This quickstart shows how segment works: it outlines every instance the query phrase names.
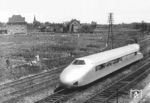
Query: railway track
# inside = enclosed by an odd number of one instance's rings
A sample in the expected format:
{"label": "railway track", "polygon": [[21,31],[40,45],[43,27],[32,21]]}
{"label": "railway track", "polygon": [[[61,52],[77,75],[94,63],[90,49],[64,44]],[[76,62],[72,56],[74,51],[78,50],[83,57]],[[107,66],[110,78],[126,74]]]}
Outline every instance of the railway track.
{"label": "railway track", "polygon": [[[73,92],[65,93],[65,91],[68,91],[64,89],[61,90],[51,95],[50,96],[36,102],[34,103],[62,103],[73,97],[75,94],[79,93],[80,95],[80,89],[79,91],[77,90],[73,91],[75,90],[71,91]],[[143,63],[150,60],[149,59],[149,58],[147,58],[147,59],[142,61],[141,65],[145,64]],[[81,92],[84,92],[88,90],[89,89],[86,89]],[[114,83],[115,82],[111,82],[113,86]],[[88,102],[88,103],[92,103],[90,102],[92,101]],[[126,76],[124,77],[123,75],[124,78],[128,76]],[[140,69],[136,70],[137,71]],[[147,65],[146,63],[145,65]],[[141,66],[140,68],[142,68]],[[101,103],[100,101],[99,103]]]}
{"label": "railway track", "polygon": [[85,103],[113,103],[116,99],[117,101],[118,96],[120,96],[122,94],[127,94],[129,93],[129,89],[134,86],[137,82],[146,76],[146,74],[150,73],[150,69],[148,69],[150,65],[149,62],[145,64],[140,67],[135,71],[132,73],[131,73],[117,81],[107,86],[100,91],[84,102]]}
{"label": "railway track", "polygon": [[73,91],[69,92],[71,93],[64,93],[69,91],[66,89],[61,89],[60,91],[56,92],[48,97],[43,99],[36,102],[34,103],[61,103],[67,100],[72,97],[77,93],[80,92],[75,90]]}
{"label": "railway track", "polygon": [[[11,100],[15,98],[22,97],[26,95],[28,95],[37,91],[39,91],[45,88],[47,88],[47,86],[49,86],[53,84],[56,79],[58,79],[58,75],[65,66],[61,66],[63,67],[60,67],[56,69],[51,70],[47,72],[37,74],[23,79],[21,79],[17,81],[11,82],[0,86],[0,94],[3,94],[0,97],[2,97],[2,101],[1,99],[0,102],[4,101],[6,102]],[[16,88],[18,89],[14,89],[8,93],[1,93],[4,91],[10,88]]]}
{"label": "railway track", "polygon": [[[34,91],[39,91],[43,89],[48,87],[49,86],[53,84],[53,82],[50,82],[56,79],[58,79],[54,77],[56,76],[53,77],[53,76],[49,78],[49,81],[47,77],[46,80],[40,83],[35,83],[34,85],[28,86],[17,91],[12,92],[8,94],[4,95],[4,97],[10,95],[17,96],[17,98],[23,96],[24,96],[28,94],[36,92]],[[57,93],[53,95],[52,95],[51,99],[53,99],[53,103],[58,103],[63,101],[66,100],[71,97],[76,93],[78,92],[74,92],[70,94],[68,95],[69,94],[64,95],[66,94],[61,94],[61,95],[58,93]],[[21,82],[17,84],[18,81],[17,80],[15,84],[15,81],[13,85],[13,83],[8,85],[2,86],[0,86],[0,90],[5,89],[7,88],[5,87],[16,87],[14,86],[19,84],[22,85],[23,83],[27,83],[28,81],[32,81],[35,79],[27,80],[22,79],[24,82],[21,83]],[[46,72],[46,73],[45,75],[57,74],[57,73],[61,71],[52,71],[54,70],[50,71],[49,70],[50,74]],[[42,76],[40,76],[36,75],[38,76],[33,76],[33,78],[38,78],[40,79],[44,77],[44,76],[40,75]],[[6,102],[8,101],[4,102],[4,103],[8,103]],[[36,103],[40,103],[42,102],[38,102]],[[60,67],[59,69],[61,70]],[[44,103],[43,101],[42,103]]]}
{"label": "railway track", "polygon": [[[42,73],[40,73],[30,76],[17,80],[10,82],[9,82],[5,84],[0,85],[0,93],[3,89],[4,90],[11,87],[12,88],[16,87],[16,85],[19,85],[26,86],[23,84],[27,84],[35,80],[44,79],[45,77],[49,77],[50,75],[59,73],[63,70],[61,69],[65,67],[68,65],[66,65],[53,69],[50,70]],[[55,58],[54,60],[56,60]]]}
{"label": "railway track", "polygon": [[26,77],[22,79],[21,79],[11,82],[4,84],[0,85],[0,91],[9,87],[13,87],[19,84],[26,83],[34,80],[37,79],[47,76],[51,74],[53,74],[61,71],[61,68],[64,68],[66,66],[64,66],[54,69],[50,70],[50,71],[37,74],[36,74],[32,76]]}
{"label": "railway track", "polygon": [[[11,103],[17,99],[32,94],[36,92],[38,92],[47,88],[57,83],[58,78],[58,74],[63,70],[61,69],[67,66],[65,65],[60,67],[59,67],[55,69],[49,70],[51,71],[41,73],[31,76],[18,80],[11,82],[1,85],[0,86],[0,98],[3,98],[1,99],[0,100],[0,102],[7,103]],[[13,90],[7,92],[7,88],[8,90],[9,88],[13,88]],[[40,81],[42,82],[39,82]]]}

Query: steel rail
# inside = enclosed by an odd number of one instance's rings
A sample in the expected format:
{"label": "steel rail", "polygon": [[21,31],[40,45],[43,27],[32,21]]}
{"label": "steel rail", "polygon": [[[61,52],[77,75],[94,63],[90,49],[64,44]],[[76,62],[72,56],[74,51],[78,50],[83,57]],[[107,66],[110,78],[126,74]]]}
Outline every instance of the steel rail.
{"label": "steel rail", "polygon": [[128,84],[129,85],[133,79],[134,78],[139,75],[143,72],[145,72],[145,71],[150,65],[149,63],[147,63],[141,66],[135,71],[130,73],[124,77],[120,79],[117,81],[116,81],[109,85],[104,88],[102,88],[104,89],[95,94],[87,100],[83,103],[102,103],[108,100],[109,99],[110,99],[109,97],[117,93],[116,92],[116,91]]}
{"label": "steel rail", "polygon": [[40,73],[27,77],[17,80],[10,82],[9,82],[5,84],[0,85],[0,91],[10,87],[12,87],[19,84],[25,83],[30,81],[34,81],[32,80],[40,78],[47,76],[45,75],[49,75],[53,73],[54,72],[59,72],[56,70],[60,70],[66,66],[67,65],[60,67],[59,67],[55,69],[51,69],[50,71]]}
{"label": "steel rail", "polygon": [[[71,96],[72,98],[74,94],[79,93],[77,91],[73,91],[73,93],[65,94],[58,92],[57,94],[57,92],[43,99],[36,102],[34,103],[61,103],[66,100],[70,98]],[[149,58],[145,57],[147,58],[142,61],[142,65],[145,63],[143,62],[149,61]],[[115,82],[111,82],[112,84]],[[60,91],[62,92],[66,91],[64,90],[65,91]],[[127,76],[122,76],[125,77]],[[107,87],[107,86],[106,85],[106,87]]]}
{"label": "steel rail", "polygon": [[[17,90],[1,95],[1,96],[5,101],[5,98],[10,97],[10,99],[16,98],[24,96],[28,94],[30,94],[39,90],[46,88],[49,88],[47,87],[51,85],[52,85],[54,80],[58,79],[58,77],[57,73],[58,73],[62,70],[60,69],[65,67],[66,66],[61,66],[63,67],[60,67],[56,69],[51,70],[47,72],[37,74],[33,76],[29,77],[23,79],[23,81],[20,80],[12,82],[11,84],[11,82],[7,84],[3,84],[7,87],[2,86],[0,90],[1,90],[1,93],[3,89],[8,89],[6,88],[14,87],[19,85],[23,85],[22,86],[26,83],[30,83],[31,81],[35,81],[40,79],[40,82],[36,83],[35,82],[28,86],[25,86]],[[43,78],[47,78],[48,79],[43,79]],[[46,86],[47,84],[48,86]]]}
{"label": "steel rail", "polygon": [[[59,78],[57,77],[53,77],[55,78],[52,78],[48,80],[44,81],[40,83],[35,84],[24,88],[20,90],[12,92],[12,93],[5,95],[7,97],[3,97],[3,101],[2,99],[3,103],[7,103],[9,101],[14,101],[18,98],[20,98],[34,93],[38,91],[39,93],[39,91],[47,88],[53,85],[56,81],[55,82],[51,82],[57,79]],[[11,97],[8,97],[9,96]]]}
{"label": "steel rail", "polygon": [[62,93],[67,91],[68,90],[64,89],[59,90],[61,91],[56,92],[48,97],[47,97],[36,102],[34,103],[63,103],[61,102],[65,101],[71,97],[75,95],[73,94],[75,94],[79,91],[74,91],[70,93],[66,94]]}

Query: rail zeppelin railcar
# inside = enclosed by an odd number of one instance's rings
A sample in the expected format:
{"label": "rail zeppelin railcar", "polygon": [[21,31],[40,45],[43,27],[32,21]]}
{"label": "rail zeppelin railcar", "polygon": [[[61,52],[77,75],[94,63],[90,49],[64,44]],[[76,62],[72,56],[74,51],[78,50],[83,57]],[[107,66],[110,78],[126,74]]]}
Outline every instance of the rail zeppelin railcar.
{"label": "rail zeppelin railcar", "polygon": [[97,80],[105,76],[126,66],[143,58],[143,54],[140,52],[140,48],[139,44],[131,44],[129,45],[117,48],[102,52],[79,58],[77,58],[70,63],[72,64],[69,65],[61,72],[60,77],[60,85],[69,88],[84,86]]}

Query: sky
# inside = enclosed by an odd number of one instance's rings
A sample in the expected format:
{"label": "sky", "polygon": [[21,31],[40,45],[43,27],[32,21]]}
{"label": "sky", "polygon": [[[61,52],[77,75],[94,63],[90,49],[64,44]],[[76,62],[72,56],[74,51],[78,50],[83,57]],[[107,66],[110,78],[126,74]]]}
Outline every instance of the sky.
{"label": "sky", "polygon": [[47,22],[47,21],[51,22],[60,23],[64,22],[69,21],[72,19],[76,19],[80,21],[82,23],[89,23],[92,21],[94,21],[100,24],[107,24],[108,22],[108,17],[110,12],[114,13],[113,14],[113,20],[115,24],[120,23],[128,23],[145,21],[146,22],[150,22],[150,0],[0,0],[0,5],[1,3],[0,10],[0,22],[8,22],[8,18],[12,16],[13,15],[21,15],[25,17],[26,21],[30,23],[34,21],[33,20],[34,16],[36,16],[36,19],[41,22]]}

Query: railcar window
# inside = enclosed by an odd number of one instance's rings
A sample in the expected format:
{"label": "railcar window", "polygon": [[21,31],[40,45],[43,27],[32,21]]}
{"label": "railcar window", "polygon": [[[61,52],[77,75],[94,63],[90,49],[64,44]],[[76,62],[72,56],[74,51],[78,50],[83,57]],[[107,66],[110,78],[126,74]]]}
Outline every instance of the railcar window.
{"label": "railcar window", "polygon": [[104,66],[106,65],[102,64],[95,67],[96,72],[97,71],[102,69],[106,67]]}
{"label": "railcar window", "polygon": [[118,58],[118,59],[113,60],[113,64],[115,64],[122,60],[122,58]]}
{"label": "railcar window", "polygon": [[102,64],[101,67],[101,69],[105,68],[105,64]]}
{"label": "railcar window", "polygon": [[117,58],[116,60],[114,60],[113,64],[118,63],[119,62]]}
{"label": "railcar window", "polygon": [[84,60],[76,60],[72,63],[75,65],[84,65],[85,64]]}
{"label": "railcar window", "polygon": [[118,59],[120,60],[118,61],[122,61],[122,57]]}
{"label": "railcar window", "polygon": [[109,62],[104,65],[108,66],[111,66],[111,62]]}

